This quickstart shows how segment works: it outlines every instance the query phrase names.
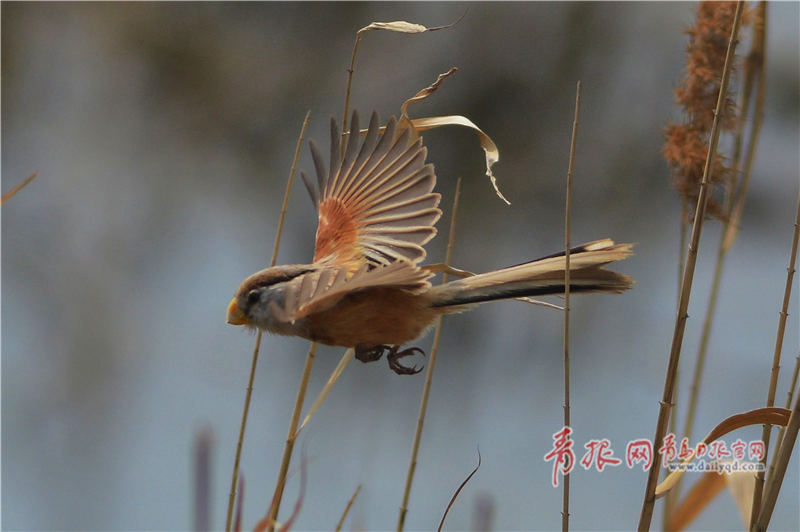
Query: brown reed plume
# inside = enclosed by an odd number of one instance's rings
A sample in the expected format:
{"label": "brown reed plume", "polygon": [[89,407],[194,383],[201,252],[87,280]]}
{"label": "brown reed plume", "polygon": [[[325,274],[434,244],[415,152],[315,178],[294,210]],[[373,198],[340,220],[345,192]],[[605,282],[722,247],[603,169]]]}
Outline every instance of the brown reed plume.
{"label": "brown reed plume", "polygon": [[[663,155],[672,169],[674,186],[679,193],[685,209],[697,204],[708,148],[708,139],[714,118],[714,111],[720,90],[720,82],[737,2],[702,2],[698,5],[695,25],[685,31],[690,37],[687,49],[688,55],[685,80],[675,91],[676,102],[685,110],[686,119],[680,124],[669,123],[665,130],[666,141],[663,149]],[[727,183],[732,177],[732,172],[724,155],[716,154],[709,181],[712,186]],[[720,123],[722,131],[731,132],[737,127],[739,119],[733,97],[725,97]],[[723,207],[718,199],[709,197],[708,214],[718,219],[725,219]],[[749,16],[744,11],[742,25],[747,25]]]}

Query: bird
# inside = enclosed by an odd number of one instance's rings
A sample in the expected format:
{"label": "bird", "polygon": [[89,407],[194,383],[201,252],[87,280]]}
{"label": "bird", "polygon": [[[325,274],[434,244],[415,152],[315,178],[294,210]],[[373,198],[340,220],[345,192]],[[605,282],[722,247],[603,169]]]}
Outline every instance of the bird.
{"label": "bird", "polygon": [[[485,302],[522,297],[564,294],[566,259],[564,252],[477,275],[463,272],[460,279],[433,286],[430,281],[438,267],[419,264],[426,256],[424,245],[437,234],[435,225],[443,212],[439,209],[440,193],[434,192],[436,176],[421,137],[407,118],[390,118],[382,128],[378,112],[373,112],[362,140],[358,113],[353,111],[349,133],[340,133],[336,120],[331,118],[331,148],[328,168],[314,140],[308,141],[317,177],[315,184],[304,171],[300,174],[319,216],[312,263],[273,266],[252,274],[240,284],[227,308],[227,323],[276,334],[301,337],[322,344],[354,348],[357,360],[371,363],[386,354],[390,368],[399,375],[417,374],[423,368],[402,364],[401,359],[424,351],[417,347],[401,348],[421,337],[441,315],[462,312]],[[622,293],[634,283],[630,277],[602,267],[631,256],[633,244],[616,244],[606,237],[570,249],[570,292]]]}

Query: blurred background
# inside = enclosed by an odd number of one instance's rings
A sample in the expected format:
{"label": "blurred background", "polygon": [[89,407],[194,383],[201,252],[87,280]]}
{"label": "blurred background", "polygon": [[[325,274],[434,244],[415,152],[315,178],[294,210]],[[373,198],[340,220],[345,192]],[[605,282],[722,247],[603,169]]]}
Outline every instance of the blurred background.
{"label": "blurred background", "polygon": [[[492,195],[476,135],[463,128],[445,128],[424,134],[443,196],[440,235],[429,246],[429,262],[442,262],[456,178],[464,177],[453,264],[476,272],[512,264],[563,249],[563,197],[577,79],[584,85],[572,209],[572,242],[608,237],[637,244],[635,256],[617,267],[639,283],[627,295],[575,297],[572,307],[572,422],[578,451],[591,438],[608,438],[620,458],[629,439],[652,438],[675,319],[680,204],[660,152],[665,122],[682,119],[671,92],[681,82],[694,3],[333,4],[4,3],[2,21],[2,164],[3,192],[36,170],[40,176],[2,208],[2,527],[9,530],[175,530],[192,528],[195,441],[202,431],[211,432],[211,524],[222,529],[254,336],[225,323],[225,308],[240,280],[269,263],[285,183],[303,116],[313,110],[308,135],[327,148],[329,116],[340,118],[355,31],[373,21],[406,20],[432,26],[448,24],[470,9],[458,26],[421,36],[371,32],[362,39],[354,79],[351,107],[389,117],[409,97],[454,65],[460,69],[433,97],[411,108],[412,117],[463,113],[495,139],[502,157],[494,169],[510,207]],[[445,320],[407,523],[409,530],[435,528],[452,494],[482,455],[483,464],[449,513],[448,530],[472,528],[478,505],[489,506],[494,529],[552,529],[560,526],[561,490],[550,486],[552,465],[543,460],[563,422],[562,315],[554,310],[505,301]],[[775,3],[769,6],[766,115],[741,233],[727,260],[695,429],[696,440],[724,418],[765,404],[798,190],[798,3]],[[281,516],[288,517],[299,489],[300,447],[307,453],[307,489],[296,530],[331,529],[358,483],[363,485],[345,529],[390,529],[397,520],[424,377],[397,377],[383,362],[367,365],[353,361],[300,438]],[[240,468],[246,480],[243,527],[250,529],[264,514],[271,496],[308,343],[299,339],[264,336]],[[572,475],[572,526],[576,529],[633,529],[638,520],[646,474],[624,466],[598,471],[578,469]],[[685,402],[721,226],[710,221],[704,230],[686,334],[678,403]],[[317,219],[299,181],[291,197],[279,263],[310,260]],[[798,458],[795,452],[772,522],[774,530],[798,528]],[[741,530],[741,520],[730,495],[723,492],[692,528]],[[341,348],[320,348],[309,385],[309,405],[340,358]],[[798,322],[791,317],[786,336],[778,403],[783,404],[798,347]],[[760,426],[729,438],[759,439]],[[304,146],[299,167],[313,169]],[[427,351],[433,334],[417,342]],[[661,527],[659,503],[653,528]]]}

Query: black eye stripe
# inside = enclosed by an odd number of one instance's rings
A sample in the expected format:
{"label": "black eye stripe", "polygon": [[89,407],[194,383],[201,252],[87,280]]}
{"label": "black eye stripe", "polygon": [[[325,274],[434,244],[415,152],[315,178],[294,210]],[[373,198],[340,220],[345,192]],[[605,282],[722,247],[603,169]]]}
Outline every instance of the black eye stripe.
{"label": "black eye stripe", "polygon": [[249,283],[240,289],[240,294],[244,294],[244,298],[249,306],[257,302],[260,298],[260,291],[278,284],[287,282],[308,272],[313,271],[312,269],[298,269],[293,271],[277,273],[269,272],[269,276],[260,276],[260,278],[255,278]]}
{"label": "black eye stripe", "polygon": [[313,270],[298,270],[298,271],[290,273],[278,275],[260,283],[257,287],[267,287],[289,281]]}
{"label": "black eye stripe", "polygon": [[261,287],[265,287],[289,281],[298,275],[281,275],[272,278],[269,280],[260,284]]}

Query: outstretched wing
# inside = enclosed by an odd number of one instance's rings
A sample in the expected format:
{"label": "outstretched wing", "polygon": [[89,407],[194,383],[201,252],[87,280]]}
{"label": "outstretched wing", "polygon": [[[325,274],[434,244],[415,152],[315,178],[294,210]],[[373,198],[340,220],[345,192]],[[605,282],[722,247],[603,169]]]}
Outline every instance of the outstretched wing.
{"label": "outstretched wing", "polygon": [[404,260],[399,260],[388,265],[371,268],[366,263],[352,275],[345,266],[331,266],[303,275],[287,285],[284,292],[285,296],[282,308],[273,302],[273,311],[282,321],[293,322],[314,313],[326,310],[334,305],[347,295],[362,290],[374,288],[397,288],[413,293],[422,292],[430,288],[430,283],[426,280],[434,274]]}
{"label": "outstretched wing", "polygon": [[331,144],[330,167],[327,171],[321,154],[312,140],[310,146],[317,174],[317,185],[313,184],[305,173],[301,175],[318,210],[319,222],[316,237],[314,262],[322,261],[344,267],[351,274],[366,265],[373,267],[390,264],[400,260],[415,264],[425,257],[424,245],[436,234],[435,224],[441,215],[438,205],[441,195],[433,192],[435,177],[433,165],[425,162],[427,150],[409,126],[400,126],[392,116],[382,133],[377,112],[373,112],[365,137],[361,142],[358,114],[354,111],[349,132],[346,136],[346,148],[342,157],[339,130],[335,120],[331,120]]}

